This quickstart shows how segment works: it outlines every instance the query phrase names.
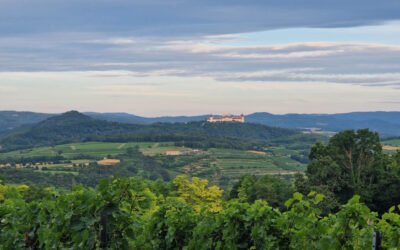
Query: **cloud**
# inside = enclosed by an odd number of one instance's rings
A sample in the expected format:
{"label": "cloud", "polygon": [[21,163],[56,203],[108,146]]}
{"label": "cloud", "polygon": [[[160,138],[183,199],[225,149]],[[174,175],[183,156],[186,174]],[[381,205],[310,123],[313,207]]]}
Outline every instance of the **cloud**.
{"label": "cloud", "polygon": [[[279,44],[264,44],[260,41],[272,39],[271,35],[260,38],[257,45],[250,45],[245,37],[250,32],[291,28],[290,32],[296,32],[294,28],[332,28],[382,24],[400,18],[400,2],[396,0],[387,0],[383,3],[372,0],[309,0],[305,1],[277,0],[262,1],[256,0],[241,1],[237,0],[112,0],[73,0],[65,1],[43,0],[3,0],[0,9],[0,71],[30,72],[45,71],[94,71],[93,78],[171,76],[211,77],[221,81],[250,82],[319,82],[394,87],[398,87],[400,64],[400,46],[376,43],[350,42],[320,42],[286,42]],[[374,37],[398,33],[400,24],[389,25],[359,30],[359,32],[370,32]]]}
{"label": "cloud", "polygon": [[221,35],[214,35],[204,36],[205,39],[222,40],[232,40],[240,38],[240,36],[236,34],[223,34]]}
{"label": "cloud", "polygon": [[[73,0],[65,1],[43,0],[3,0],[0,9],[0,72],[30,72],[51,71],[55,72],[82,71],[91,71],[91,77],[104,78],[155,77],[169,76],[192,77],[210,77],[220,81],[247,82],[320,82],[398,88],[400,80],[400,46],[387,44],[359,42],[324,42],[320,38],[313,42],[284,42],[276,44],[261,43],[269,40],[268,34],[258,40],[258,44],[252,45],[245,36],[250,32],[291,28],[290,32],[296,32],[294,28],[326,28],[351,27],[380,24],[400,19],[400,1],[388,0],[383,3],[372,0],[309,0],[305,1],[277,0],[264,1],[252,0],[243,1],[235,0],[146,0]],[[370,35],[386,37],[398,33],[400,25],[394,22],[390,25],[367,28],[361,28],[359,32],[366,32]],[[342,31],[342,35],[358,31]]]}
{"label": "cloud", "polygon": [[[110,37],[102,33],[53,33],[47,34],[14,35],[10,37],[0,37],[0,71],[6,72],[75,71],[91,71],[91,77],[111,78],[120,77],[159,77],[168,76],[191,77],[210,77],[220,81],[247,82],[318,82],[360,85],[374,87],[378,86],[392,88],[398,88],[400,80],[400,45],[356,42],[302,42],[282,44],[260,44],[253,45],[244,43],[234,44],[231,40],[243,39],[242,36],[228,34],[221,36],[202,36],[189,39],[165,38],[122,36]],[[219,39],[223,42],[214,42]]]}
{"label": "cloud", "polygon": [[400,74],[393,73],[385,74],[365,74],[367,73],[359,74],[325,74],[303,73],[299,73],[297,69],[293,69],[285,72],[268,72],[263,71],[259,72],[253,72],[249,73],[245,72],[231,74],[228,76],[223,76],[219,78],[220,80],[231,81],[253,81],[270,82],[274,81],[281,82],[323,82],[328,83],[351,84],[367,86],[381,87],[386,86],[400,86]]}
{"label": "cloud", "polygon": [[95,94],[99,95],[110,96],[139,96],[144,97],[142,96],[155,97],[189,97],[192,95],[188,93],[181,93],[174,91],[163,91],[159,88],[160,84],[147,84],[136,83],[128,85],[103,85],[91,87],[87,88]]}
{"label": "cloud", "polygon": [[157,36],[208,35],[218,35],[230,33],[239,33],[273,29],[296,27],[346,27],[375,24],[400,18],[400,3],[396,0],[387,0],[383,3],[372,0],[309,0],[305,1],[277,0],[262,1],[256,0],[241,1],[237,0],[223,0],[219,1],[211,0],[112,0],[73,0],[65,1],[43,0],[2,0],[0,14],[0,34],[16,34],[38,32],[104,32],[110,34],[128,34]]}
{"label": "cloud", "polygon": [[96,40],[91,40],[85,41],[83,42],[87,42],[89,44],[96,44],[113,45],[124,45],[135,44],[136,42],[135,40],[128,38],[114,38],[110,39]]}
{"label": "cloud", "polygon": [[[396,45],[375,44],[356,42],[314,42],[268,45],[233,45],[222,43],[212,43],[212,39],[203,38],[188,40],[155,40],[151,38],[144,38],[136,39],[120,37],[115,38],[111,37],[105,39],[102,34],[90,34],[84,33],[80,41],[76,35],[70,42],[64,37],[58,34],[54,34],[46,39],[33,35],[28,41],[39,46],[26,47],[25,37],[13,37],[12,44],[8,43],[6,38],[0,40],[0,58],[0,71],[93,71],[90,77],[160,77],[164,76],[199,77],[211,77],[220,81],[249,82],[319,82],[376,86],[398,87],[400,80],[400,46]],[[87,40],[94,41],[107,41],[88,44]],[[132,41],[136,42],[123,42],[115,43],[115,41]],[[90,35],[94,39],[87,39]]]}

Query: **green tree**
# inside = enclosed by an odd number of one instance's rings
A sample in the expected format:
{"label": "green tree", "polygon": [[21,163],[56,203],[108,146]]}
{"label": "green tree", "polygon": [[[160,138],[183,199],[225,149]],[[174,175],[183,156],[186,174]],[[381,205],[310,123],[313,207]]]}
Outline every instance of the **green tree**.
{"label": "green tree", "polygon": [[233,186],[230,192],[229,197],[231,199],[239,198],[239,201],[253,203],[257,200],[262,200],[267,201],[270,206],[283,209],[285,209],[284,202],[291,197],[294,191],[291,184],[275,176],[267,175],[260,177],[253,175],[248,174],[241,177],[239,181]]}
{"label": "green tree", "polygon": [[[353,130],[348,130],[338,133],[332,137],[326,146],[319,142],[312,147],[309,155],[311,162],[308,164],[306,172],[309,189],[324,193],[327,198],[324,203],[330,207],[325,212],[334,211],[338,209],[339,204],[344,204],[354,195],[360,195],[362,201],[366,203],[370,208],[380,212],[386,211],[393,202],[400,203],[400,193],[396,191],[400,189],[400,177],[398,165],[394,163],[396,158],[392,159],[387,155],[382,152],[382,148],[378,134],[367,129],[361,129],[356,132]],[[301,183],[298,179],[296,186],[299,191],[304,190],[306,186],[304,180]]]}
{"label": "green tree", "polygon": [[194,176],[191,183],[184,175],[181,175],[176,177],[173,181],[173,185],[175,189],[176,194],[182,199],[186,202],[192,205],[194,209],[198,212],[204,209],[211,212],[218,212],[222,210],[222,202],[221,197],[223,191],[219,187],[215,186],[208,187],[208,180],[202,180]]}

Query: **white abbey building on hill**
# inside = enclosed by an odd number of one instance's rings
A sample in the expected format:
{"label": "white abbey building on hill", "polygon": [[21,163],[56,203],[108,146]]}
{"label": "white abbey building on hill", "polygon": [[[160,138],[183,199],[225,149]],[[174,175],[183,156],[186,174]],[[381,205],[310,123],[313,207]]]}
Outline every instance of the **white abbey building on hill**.
{"label": "white abbey building on hill", "polygon": [[239,116],[223,115],[223,116],[219,118],[220,117],[215,117],[211,114],[207,121],[208,122],[238,122],[243,123],[245,122],[244,117],[244,115],[242,114]]}

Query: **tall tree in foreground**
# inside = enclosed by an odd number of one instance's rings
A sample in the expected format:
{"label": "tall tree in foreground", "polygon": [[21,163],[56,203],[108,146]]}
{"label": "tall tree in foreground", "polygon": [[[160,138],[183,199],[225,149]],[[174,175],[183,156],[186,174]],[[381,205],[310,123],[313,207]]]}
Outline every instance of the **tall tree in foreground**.
{"label": "tall tree in foreground", "polygon": [[400,190],[400,167],[396,160],[397,155],[393,157],[387,154],[383,153],[378,134],[367,129],[361,129],[356,132],[353,130],[347,130],[339,133],[332,137],[326,146],[319,142],[312,147],[309,158],[312,161],[308,164],[306,172],[307,180],[299,176],[296,177],[296,186],[299,191],[303,191],[314,190],[325,194],[327,198],[325,201],[326,207],[326,212],[334,211],[338,209],[338,204],[345,204],[352,196],[357,194],[361,196],[361,201],[365,203],[372,209],[376,211],[382,212],[388,209],[392,204],[400,204],[400,193],[396,190]]}

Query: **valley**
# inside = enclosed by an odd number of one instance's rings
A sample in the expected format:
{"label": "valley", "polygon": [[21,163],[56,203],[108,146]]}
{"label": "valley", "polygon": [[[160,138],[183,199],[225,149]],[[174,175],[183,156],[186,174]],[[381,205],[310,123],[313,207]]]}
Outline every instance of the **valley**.
{"label": "valley", "polygon": [[[158,163],[160,168],[167,173],[169,179],[181,174],[208,179],[211,183],[226,187],[231,186],[241,175],[250,174],[261,176],[267,174],[280,176],[289,180],[294,173],[304,171],[306,165],[295,159],[305,159],[305,151],[290,149],[283,146],[272,146],[261,151],[217,148],[209,148],[199,155],[180,155],[172,156],[166,155],[167,152],[176,151],[189,152],[196,149],[177,145],[173,142],[82,142],[19,150],[0,154],[0,174],[9,173],[3,168],[11,168],[21,171],[31,171],[32,175],[45,173],[59,176],[71,174],[75,176],[85,173],[85,170],[99,168],[109,168],[116,171],[135,167],[136,173],[132,172],[133,175],[138,174],[146,178],[153,171],[147,168],[146,160],[150,160]],[[104,159],[117,159],[122,161],[111,166],[102,166],[98,162]],[[137,154],[131,155],[127,152],[138,149]],[[103,177],[110,177],[113,173],[106,173]]]}
{"label": "valley", "polygon": [[[318,141],[327,142],[329,137],[312,133],[305,134],[298,130],[280,128],[250,123],[208,123],[203,121],[182,123],[127,124],[95,119],[75,111],[71,111],[39,122],[28,127],[24,127],[0,139],[0,175],[4,176],[9,183],[24,184],[32,183],[43,186],[54,186],[68,188],[75,185],[96,186],[101,179],[111,177],[115,175],[123,177],[137,176],[146,179],[168,181],[181,174],[206,179],[211,183],[227,189],[233,186],[241,176],[248,174],[257,176],[274,175],[291,182],[295,173],[304,172],[309,161],[308,156],[311,146]],[[400,145],[399,137],[390,137],[382,140],[383,149],[394,154]]]}

